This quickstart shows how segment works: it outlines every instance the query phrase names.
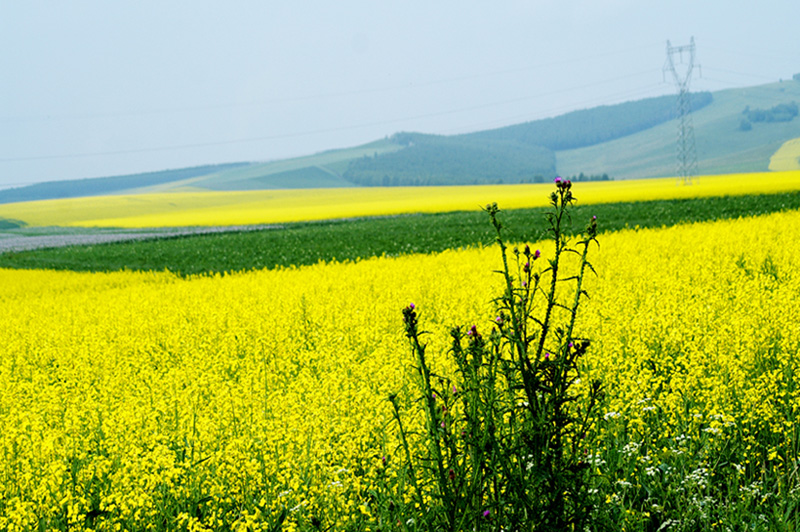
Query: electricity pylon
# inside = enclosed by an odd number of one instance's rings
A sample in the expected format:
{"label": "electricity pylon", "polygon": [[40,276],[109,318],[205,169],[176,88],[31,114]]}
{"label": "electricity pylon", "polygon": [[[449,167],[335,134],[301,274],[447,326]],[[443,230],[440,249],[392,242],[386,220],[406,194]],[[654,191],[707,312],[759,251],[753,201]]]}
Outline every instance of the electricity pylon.
{"label": "electricity pylon", "polygon": [[[678,90],[677,108],[678,112],[677,167],[678,176],[682,179],[684,184],[691,184],[691,178],[695,174],[697,166],[697,159],[693,126],[691,116],[691,99],[689,87],[694,66],[695,52],[694,38],[692,37],[689,45],[673,47],[667,40],[667,59],[663,70],[665,74],[669,70],[672,74]],[[674,58],[677,54],[680,58],[680,64],[684,65],[684,52],[688,57],[688,63],[685,63],[685,72],[679,74]]]}

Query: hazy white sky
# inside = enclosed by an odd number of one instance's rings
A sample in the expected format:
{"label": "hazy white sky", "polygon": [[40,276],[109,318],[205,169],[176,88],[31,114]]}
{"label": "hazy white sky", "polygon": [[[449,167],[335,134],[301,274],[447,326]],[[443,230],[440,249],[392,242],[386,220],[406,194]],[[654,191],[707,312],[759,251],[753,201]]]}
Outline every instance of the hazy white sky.
{"label": "hazy white sky", "polygon": [[734,0],[545,0],[476,2],[471,0],[333,1],[71,1],[0,0],[0,188],[40,181],[114,175],[214,163],[268,160],[357,145],[402,131],[450,134],[502,126],[598,105],[674,93],[674,83],[663,75],[667,41],[681,46],[696,38],[696,62],[702,67],[693,77],[692,90],[713,90],[771,82],[800,72],[800,2],[793,0],[738,1]]}

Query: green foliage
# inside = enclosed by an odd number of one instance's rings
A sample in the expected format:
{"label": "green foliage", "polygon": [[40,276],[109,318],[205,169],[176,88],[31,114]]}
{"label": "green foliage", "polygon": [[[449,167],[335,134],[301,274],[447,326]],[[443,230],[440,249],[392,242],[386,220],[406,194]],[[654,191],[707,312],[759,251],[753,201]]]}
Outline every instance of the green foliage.
{"label": "green foliage", "polygon": [[[416,433],[404,425],[397,396],[390,396],[404,449],[398,472],[398,488],[379,504],[402,522],[411,519],[423,530],[459,531],[464,530],[539,530],[582,531],[589,523],[588,465],[584,459],[590,448],[589,428],[594,422],[594,412],[602,394],[600,382],[592,383],[585,398],[575,394],[573,387],[580,377],[578,362],[588,349],[589,341],[575,336],[574,326],[583,292],[583,276],[592,268],[586,259],[590,245],[596,241],[596,218],[592,218],[583,239],[572,245],[563,231],[570,218],[566,211],[573,201],[570,181],[561,179],[552,195],[552,211],[547,213],[549,232],[556,251],[548,262],[526,245],[524,252],[514,249],[512,262],[502,236],[496,203],[487,207],[504,263],[505,292],[495,300],[497,317],[488,336],[481,336],[476,325],[466,330],[453,328],[451,353],[459,369],[453,380],[437,377],[427,360],[416,309],[412,303],[403,312],[405,330],[415,359],[418,394],[425,426],[418,431],[424,444],[419,454],[411,451],[407,441]],[[581,257],[573,272],[565,272],[564,258],[572,252]]]}
{"label": "green foliage", "polygon": [[[767,171],[771,156],[784,142],[800,136],[800,120],[767,124],[752,124],[753,129],[744,135],[739,129],[743,116],[742,111],[748,104],[752,108],[793,100],[800,103],[800,83],[775,83],[713,92],[713,102],[692,113],[698,161],[698,175]],[[589,175],[606,172],[617,180],[650,177],[674,176],[676,160],[676,121],[671,121],[610,142],[568,150],[557,151],[557,169],[560,175],[573,175],[582,171]]]}
{"label": "green foliage", "polygon": [[798,105],[794,102],[782,103],[766,110],[762,109],[752,109],[748,106],[744,109],[742,113],[749,122],[765,122],[769,123],[774,122],[787,122],[793,120],[794,117],[798,115]]}
{"label": "green foliage", "polygon": [[[390,139],[403,149],[371,157],[366,156],[351,162],[343,177],[357,184],[367,186],[404,186],[497,183],[544,182],[556,175],[554,151],[594,145],[636,133],[675,118],[676,112],[674,97],[665,96],[569,113],[560,116],[492,130],[453,136],[440,136],[415,133],[398,133]],[[698,109],[712,103],[711,92],[693,94],[693,108]]]}
{"label": "green foliage", "polygon": [[[551,118],[481,132],[443,137],[413,133],[403,133],[360,146],[289,159],[262,163],[239,163],[106,178],[46,183],[0,191],[0,203],[102,194],[152,186],[167,190],[182,185],[184,179],[192,179],[192,186],[214,190],[238,190],[389,185],[542,182],[558,173],[562,175],[601,175],[606,172],[616,179],[668,176],[675,172],[675,130],[668,122],[676,116],[674,96],[660,97],[577,111]],[[766,171],[770,157],[782,143],[800,135],[800,124],[789,117],[794,111],[789,103],[762,112],[773,120],[770,127],[757,127],[745,136],[738,133],[753,123],[741,114],[743,107],[771,100],[780,101],[800,97],[800,84],[776,84],[692,95],[698,156],[698,171],[702,174]]]}
{"label": "green foliage", "polygon": [[[481,222],[482,212],[453,212],[313,223],[288,224],[281,228],[249,232],[214,234],[87,246],[74,246],[0,254],[0,267],[23,268],[47,268],[78,271],[137,270],[171,271],[185,275],[307,265],[330,260],[356,260],[374,256],[432,252],[493,243],[495,238],[491,228]],[[596,214],[607,231],[638,227],[660,227],[679,223],[740,217],[800,208],[800,193],[623,203],[573,207],[575,217],[584,217]],[[508,241],[537,241],[546,237],[547,226],[539,222],[543,209],[520,209],[505,211]]]}
{"label": "green foliage", "polygon": [[[639,132],[675,118],[677,114],[675,96],[664,96],[576,111],[555,117],[492,130],[463,135],[463,138],[491,140],[512,140],[528,145],[544,146],[552,150],[564,150],[584,147],[606,142]],[[708,105],[714,100],[710,92],[692,93],[692,110],[698,110]]]}
{"label": "green foliage", "polygon": [[208,188],[215,190],[250,190],[283,189],[327,188],[350,187],[354,185],[326,167],[314,165],[273,173],[265,173],[254,177],[235,180],[214,182],[207,183]]}
{"label": "green foliage", "polygon": [[21,221],[12,219],[4,218],[0,218],[0,230],[14,229],[24,227],[25,223]]}
{"label": "green foliage", "polygon": [[581,172],[579,174],[569,177],[569,180],[573,182],[601,181],[607,181],[611,180],[610,176],[606,173],[600,174],[595,174],[587,175]]}
{"label": "green foliage", "polygon": [[246,166],[251,163],[230,163],[217,165],[208,165],[188,168],[110,177],[45,182],[22,187],[0,190],[0,203],[7,203],[50,199],[82,197],[116,193],[127,189],[151,186],[195,177],[234,168]]}
{"label": "green foliage", "polygon": [[539,146],[529,146],[513,140],[488,140],[407,133],[401,133],[392,137],[393,142],[405,147],[401,150],[372,157],[366,156],[351,162],[342,177],[362,186],[413,186],[535,182],[544,180],[543,175],[549,178],[555,175],[555,156],[549,149]]}

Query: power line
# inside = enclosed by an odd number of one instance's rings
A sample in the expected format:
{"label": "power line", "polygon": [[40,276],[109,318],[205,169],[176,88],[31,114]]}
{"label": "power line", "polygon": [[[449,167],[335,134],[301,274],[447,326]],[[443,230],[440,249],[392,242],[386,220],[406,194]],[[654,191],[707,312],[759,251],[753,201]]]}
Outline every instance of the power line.
{"label": "power line", "polygon": [[[678,91],[677,105],[678,109],[678,135],[677,144],[678,176],[682,177],[684,183],[689,183],[696,170],[697,162],[693,125],[691,118],[691,105],[689,87],[693,70],[695,66],[695,47],[694,38],[692,37],[689,45],[673,47],[667,40],[667,58],[664,68],[664,72],[671,72]],[[675,57],[680,56],[681,64],[685,53],[688,57],[685,73],[679,74],[676,68]]]}
{"label": "power line", "polygon": [[592,105],[611,105],[624,97],[644,96],[655,97],[660,95],[652,93],[655,88],[662,88],[666,85],[662,82],[624,91],[580,101],[568,105],[551,108],[533,115],[529,114],[522,115],[518,114],[488,121],[484,121],[446,130],[445,133],[456,134],[466,131],[473,131],[481,128],[494,126],[499,127],[537,120],[545,119]]}
{"label": "power line", "polygon": [[103,113],[93,113],[73,115],[15,116],[0,117],[0,122],[46,121],[54,120],[85,120],[101,118],[112,118],[155,115],[210,110],[256,107],[282,103],[309,101],[346,96],[351,96],[407,90],[411,90],[456,82],[468,81],[490,77],[527,72],[553,66],[560,66],[583,62],[609,56],[618,55],[651,47],[657,45],[653,43],[635,47],[587,55],[572,60],[545,62],[517,68],[505,69],[461,76],[442,78],[419,83],[407,83],[370,88],[285,97],[246,102],[234,102],[194,106],[174,107]]}
{"label": "power line", "polygon": [[517,103],[556,94],[589,88],[608,83],[628,79],[653,72],[653,70],[646,71],[613,78],[590,84],[586,84],[569,88],[563,88],[522,97],[425,114],[381,121],[290,133],[218,141],[214,141],[145,148],[64,154],[42,155],[37,156],[0,158],[0,162],[14,162],[76,158],[157,152],[236,144],[293,138],[386,125],[465,112]]}
{"label": "power line", "polygon": [[732,74],[740,76],[755,78],[765,80],[776,81],[773,77],[769,76],[765,76],[756,74],[751,74],[745,73],[724,69],[720,69],[711,67],[707,67],[706,70],[723,73]]}

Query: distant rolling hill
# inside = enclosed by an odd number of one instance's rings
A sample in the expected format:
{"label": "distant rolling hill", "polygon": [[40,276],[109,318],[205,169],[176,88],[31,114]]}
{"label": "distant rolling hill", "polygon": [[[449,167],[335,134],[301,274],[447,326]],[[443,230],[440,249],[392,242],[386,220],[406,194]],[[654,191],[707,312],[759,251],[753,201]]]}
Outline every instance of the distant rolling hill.
{"label": "distant rolling hill", "polygon": [[[769,169],[770,158],[785,142],[800,137],[800,117],[795,116],[786,121],[770,121],[750,122],[744,111],[748,109],[768,112],[775,107],[794,102],[800,105],[800,82],[792,80],[760,86],[725,90],[713,93],[713,102],[692,114],[698,161],[698,174],[712,174],[765,171]],[[564,175],[572,175],[581,172],[588,174],[607,172],[615,179],[671,176],[676,172],[676,153],[677,121],[671,120],[638,133],[599,144],[557,152],[557,170]]]}
{"label": "distant rolling hill", "polygon": [[[567,113],[557,117],[467,134],[446,136],[404,132],[365,145],[278,161],[223,164],[114,177],[42,183],[0,191],[0,203],[99,195],[198,190],[249,190],[370,186],[441,185],[541,182],[559,175],[610,176],[611,180],[675,175],[677,125],[675,96],[663,96]],[[800,100],[800,81],[786,81],[766,85],[693,94],[694,122],[699,174],[767,171],[773,154],[786,142],[800,137],[800,119],[792,114]]]}

